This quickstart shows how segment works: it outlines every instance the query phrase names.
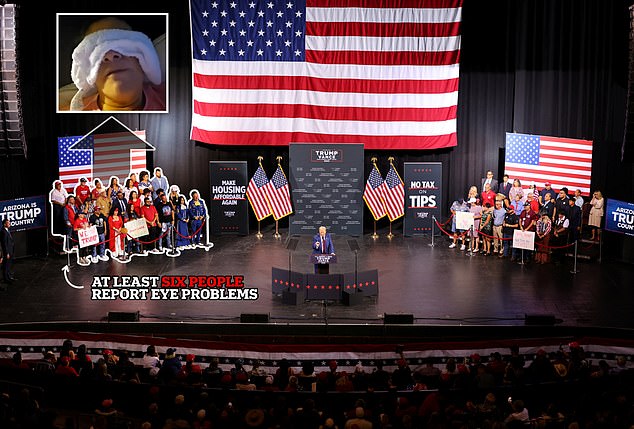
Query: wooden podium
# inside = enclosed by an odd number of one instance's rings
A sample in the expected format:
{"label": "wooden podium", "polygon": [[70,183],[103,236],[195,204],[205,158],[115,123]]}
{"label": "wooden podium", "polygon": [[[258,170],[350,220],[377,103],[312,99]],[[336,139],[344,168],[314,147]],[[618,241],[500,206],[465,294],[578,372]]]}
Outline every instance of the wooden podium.
{"label": "wooden podium", "polygon": [[316,274],[329,274],[329,265],[332,264],[337,263],[337,256],[334,254],[326,254],[314,253],[310,255],[309,260],[311,263],[317,265],[317,270]]}

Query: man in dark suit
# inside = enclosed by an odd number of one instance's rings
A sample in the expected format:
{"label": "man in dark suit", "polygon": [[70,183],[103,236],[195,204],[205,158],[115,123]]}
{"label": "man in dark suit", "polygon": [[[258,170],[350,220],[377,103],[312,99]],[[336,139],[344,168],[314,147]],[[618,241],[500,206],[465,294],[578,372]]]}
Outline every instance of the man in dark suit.
{"label": "man in dark suit", "polygon": [[4,281],[10,284],[15,280],[11,271],[11,267],[14,256],[14,241],[12,235],[9,230],[10,226],[10,221],[6,219],[2,222],[2,227],[0,230],[0,243],[2,250],[2,268]]}
{"label": "man in dark suit", "polygon": [[498,180],[493,177],[493,173],[490,169],[486,174],[486,177],[482,178],[482,182],[480,192],[484,192],[485,190],[485,186],[487,183],[490,184],[491,190],[496,193],[498,192]]}
{"label": "man in dark suit", "polygon": [[497,192],[502,194],[507,198],[509,198],[509,193],[512,187],[512,183],[509,181],[509,177],[508,174],[504,174],[503,178],[503,182],[499,184]]}
{"label": "man in dark suit", "polygon": [[[331,238],[330,234],[328,234],[325,226],[320,226],[318,234],[314,236],[312,244],[313,254],[330,254],[334,255],[335,253],[334,245]],[[328,273],[329,268],[328,264],[315,264],[315,273]]]}

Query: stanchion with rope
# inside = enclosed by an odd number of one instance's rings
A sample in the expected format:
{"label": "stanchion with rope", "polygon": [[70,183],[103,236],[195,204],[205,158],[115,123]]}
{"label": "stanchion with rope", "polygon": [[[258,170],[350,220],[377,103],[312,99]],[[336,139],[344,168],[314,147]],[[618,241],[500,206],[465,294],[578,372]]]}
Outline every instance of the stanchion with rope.
{"label": "stanchion with rope", "polygon": [[434,238],[434,224],[436,221],[436,219],[434,215],[432,215],[431,232],[431,243],[428,244],[429,247],[435,247]]}
{"label": "stanchion with rope", "polygon": [[[180,237],[184,239],[193,240],[200,232],[205,225],[206,224],[206,220],[207,219],[203,220],[199,228],[190,235],[187,236],[180,234],[176,228],[174,229],[176,234]],[[192,246],[197,247],[202,247],[206,249],[208,251],[212,246],[213,248],[213,243],[209,243],[208,245],[200,244],[201,243],[197,244],[192,243]]]}
{"label": "stanchion with rope", "polygon": [[472,247],[473,247],[475,242],[474,231],[474,225],[472,224],[470,228],[471,236],[468,250],[465,254],[470,257],[475,255],[478,253],[474,253]]}
{"label": "stanchion with rope", "polygon": [[574,245],[574,259],[573,268],[570,272],[570,273],[575,274],[579,272],[577,269],[577,265],[578,247],[578,240],[575,240]]}

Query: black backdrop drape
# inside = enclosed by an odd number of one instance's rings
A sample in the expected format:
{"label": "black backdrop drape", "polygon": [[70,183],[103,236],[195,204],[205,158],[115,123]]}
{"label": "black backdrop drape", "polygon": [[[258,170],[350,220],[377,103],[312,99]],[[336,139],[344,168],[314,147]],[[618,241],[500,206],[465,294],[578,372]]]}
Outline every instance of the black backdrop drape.
{"label": "black backdrop drape", "polygon": [[[460,88],[458,108],[458,144],[456,148],[432,151],[366,151],[366,178],[371,156],[378,156],[381,172],[387,172],[387,156],[395,156],[399,171],[405,161],[439,161],[443,163],[444,200],[449,203],[465,193],[469,185],[477,183],[488,168],[502,175],[505,132],[511,131],[594,140],[592,188],[603,190],[605,196],[632,201],[634,175],[631,164],[620,162],[620,149],[624,130],[627,71],[628,15],[626,2],[598,0],[465,0],[463,10]],[[0,189],[0,199],[47,193],[57,173],[57,136],[85,134],[109,116],[98,114],[55,114],[55,32],[55,13],[90,13],[169,12],[170,114],[127,114],[116,116],[132,129],[146,129],[149,141],[158,149],[153,155],[153,165],[162,167],[171,181],[185,190],[195,187],[207,196],[209,184],[208,161],[213,160],[248,160],[250,175],[255,171],[257,155],[262,155],[267,172],[272,173],[277,155],[284,156],[284,169],[288,171],[288,147],[226,147],[201,144],[189,140],[191,108],[191,78],[188,1],[176,0],[166,5],[115,0],[100,4],[78,0],[64,0],[56,2],[21,2],[19,16],[19,40],[25,133],[29,151],[29,160],[10,158],[0,159],[3,185]],[[372,228],[371,217],[366,213],[366,232]]]}

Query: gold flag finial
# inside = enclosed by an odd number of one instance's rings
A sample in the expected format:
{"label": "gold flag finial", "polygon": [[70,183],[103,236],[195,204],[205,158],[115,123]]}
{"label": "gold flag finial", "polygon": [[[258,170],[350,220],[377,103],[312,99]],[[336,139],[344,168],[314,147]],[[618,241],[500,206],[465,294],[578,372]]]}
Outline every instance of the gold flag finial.
{"label": "gold flag finial", "polygon": [[393,157],[388,157],[388,161],[391,163],[393,162],[395,158]]}
{"label": "gold flag finial", "polygon": [[378,159],[376,158],[378,157],[372,157],[371,160],[372,163],[376,163]]}
{"label": "gold flag finial", "polygon": [[281,165],[281,160],[284,158],[281,156],[277,156],[276,159],[279,165],[280,163]]}

